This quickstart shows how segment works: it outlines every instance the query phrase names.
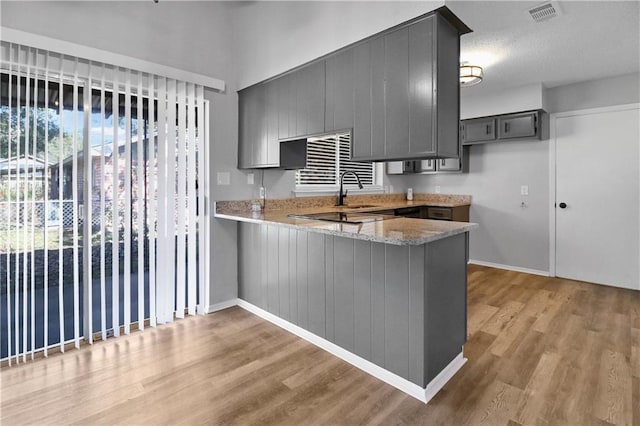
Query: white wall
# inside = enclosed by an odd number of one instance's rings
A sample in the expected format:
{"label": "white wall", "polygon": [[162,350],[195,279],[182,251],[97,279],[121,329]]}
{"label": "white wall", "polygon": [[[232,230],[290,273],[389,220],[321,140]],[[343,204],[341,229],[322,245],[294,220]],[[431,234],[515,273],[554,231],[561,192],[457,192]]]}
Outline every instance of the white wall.
{"label": "white wall", "polygon": [[234,24],[234,45],[238,87],[243,88],[307,62],[388,28],[443,6],[445,1],[300,1],[248,2],[236,9]]}
{"label": "white wall", "polygon": [[[2,1],[0,5],[0,25],[7,27],[93,47],[215,77],[226,81],[228,90],[224,94],[207,92],[206,97],[210,100],[211,114],[211,164],[213,169],[235,169],[237,140],[237,99],[231,47],[231,8],[223,2],[161,2],[155,5],[152,1],[136,2],[71,1],[63,2]],[[212,228],[212,270],[214,281],[211,290],[211,304],[236,297],[237,272],[235,267],[236,257],[235,246],[236,228],[234,223],[214,220]],[[231,191],[220,191],[220,187],[212,186],[212,199],[223,199]]]}
{"label": "white wall", "polygon": [[[470,257],[475,260],[544,272],[549,270],[549,164],[549,141],[522,141],[477,145],[468,148],[469,172],[465,174],[398,176],[388,177],[396,191],[404,191],[408,186],[419,192],[435,192],[435,187],[439,185],[442,193],[472,194],[473,199],[470,215],[470,220],[480,224],[480,228],[470,234]],[[488,96],[466,96],[463,89],[461,95],[461,115],[466,118],[532,109],[543,107],[550,113],[640,102],[640,74],[630,74],[546,89],[539,85],[530,85],[494,93]],[[520,185],[529,185],[529,196],[520,196]],[[523,201],[527,206],[521,207]]]}

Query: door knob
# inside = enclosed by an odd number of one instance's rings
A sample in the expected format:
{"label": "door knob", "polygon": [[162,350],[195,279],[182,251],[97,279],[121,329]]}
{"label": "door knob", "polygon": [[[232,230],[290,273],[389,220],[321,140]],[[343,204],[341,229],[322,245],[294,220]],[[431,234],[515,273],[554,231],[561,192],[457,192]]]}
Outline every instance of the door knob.
{"label": "door knob", "polygon": [[567,204],[563,202],[561,202],[560,204],[559,202],[559,206],[561,209],[565,209],[567,206]]}

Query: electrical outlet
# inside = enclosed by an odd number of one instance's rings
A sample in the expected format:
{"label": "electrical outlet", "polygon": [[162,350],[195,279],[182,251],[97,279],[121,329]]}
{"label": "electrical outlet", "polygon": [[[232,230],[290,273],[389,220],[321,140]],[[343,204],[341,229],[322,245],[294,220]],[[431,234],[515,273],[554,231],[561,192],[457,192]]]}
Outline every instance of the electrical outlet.
{"label": "electrical outlet", "polygon": [[228,172],[218,172],[217,175],[217,184],[220,185],[229,185],[230,183],[230,173]]}
{"label": "electrical outlet", "polygon": [[528,185],[522,185],[521,188],[520,194],[523,196],[528,196],[529,194],[529,189]]}
{"label": "electrical outlet", "polygon": [[436,193],[440,193],[441,191],[441,187],[439,186],[435,186],[435,191]]}
{"label": "electrical outlet", "polygon": [[259,198],[262,200],[264,200],[266,196],[265,192],[265,188],[264,187],[260,187],[259,194]]}
{"label": "electrical outlet", "polygon": [[254,175],[253,173],[249,173],[247,176],[247,184],[249,185],[253,185],[254,183]]}

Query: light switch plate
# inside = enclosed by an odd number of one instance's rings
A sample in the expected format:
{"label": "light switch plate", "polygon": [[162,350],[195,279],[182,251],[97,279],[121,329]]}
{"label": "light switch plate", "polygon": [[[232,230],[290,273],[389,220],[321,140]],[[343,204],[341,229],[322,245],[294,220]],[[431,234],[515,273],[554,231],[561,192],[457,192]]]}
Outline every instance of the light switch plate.
{"label": "light switch plate", "polygon": [[521,188],[521,195],[524,196],[528,196],[529,194],[529,189],[528,185],[522,185]]}
{"label": "light switch plate", "polygon": [[220,185],[230,185],[230,173],[228,172],[218,172],[217,175],[217,184]]}
{"label": "light switch plate", "polygon": [[254,183],[254,175],[253,173],[249,173],[247,176],[247,184],[249,185],[253,185]]}

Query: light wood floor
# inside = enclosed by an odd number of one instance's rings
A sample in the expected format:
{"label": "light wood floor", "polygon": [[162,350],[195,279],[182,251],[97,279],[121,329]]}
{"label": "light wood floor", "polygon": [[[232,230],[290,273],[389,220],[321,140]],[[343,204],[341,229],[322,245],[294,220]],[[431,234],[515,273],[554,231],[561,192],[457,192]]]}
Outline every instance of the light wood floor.
{"label": "light wood floor", "polygon": [[92,346],[1,370],[1,425],[30,423],[81,424],[235,423],[240,424],[378,424],[597,425],[640,425],[640,292],[473,266],[469,269],[469,339],[464,349],[468,363],[427,406],[289,333],[237,307],[203,317],[193,317],[166,326],[99,343]]}

